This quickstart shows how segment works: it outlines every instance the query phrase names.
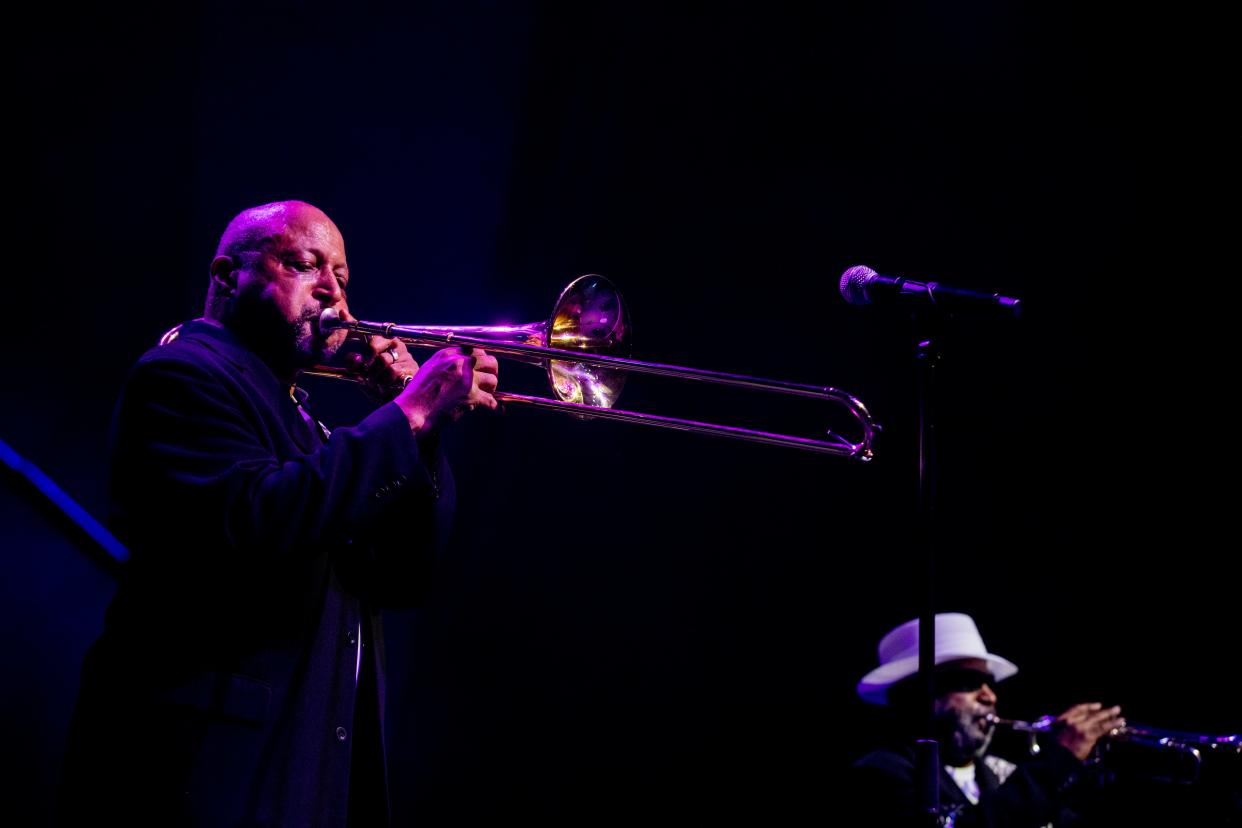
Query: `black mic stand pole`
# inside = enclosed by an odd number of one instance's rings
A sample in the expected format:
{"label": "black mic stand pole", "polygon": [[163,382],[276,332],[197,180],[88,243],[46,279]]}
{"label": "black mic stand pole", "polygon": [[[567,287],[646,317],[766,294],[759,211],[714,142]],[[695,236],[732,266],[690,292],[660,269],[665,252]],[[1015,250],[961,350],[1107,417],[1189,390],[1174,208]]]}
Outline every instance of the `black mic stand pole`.
{"label": "black mic stand pole", "polygon": [[1021,311],[1021,301],[1015,298],[884,276],[865,266],[854,266],[841,275],[840,291],[850,304],[872,304],[874,300],[914,302],[912,317],[916,341],[915,360],[918,418],[918,488],[914,534],[915,546],[922,551],[925,568],[923,600],[919,615],[918,675],[924,698],[923,736],[915,744],[915,783],[921,811],[920,825],[940,827],[939,800],[940,757],[938,744],[935,739],[935,585],[937,550],[941,535],[935,504],[935,491],[937,478],[935,370],[941,358],[941,339],[953,305],[998,311],[1015,318]]}
{"label": "black mic stand pole", "polygon": [[915,311],[913,317],[916,336],[915,362],[918,417],[918,488],[915,531],[916,547],[924,554],[924,593],[919,615],[919,682],[923,689],[924,712],[922,737],[915,745],[915,776],[922,814],[920,825],[940,827],[939,794],[940,759],[934,728],[935,591],[936,553],[939,537],[935,507],[936,462],[935,371],[940,358],[940,314],[934,309]]}

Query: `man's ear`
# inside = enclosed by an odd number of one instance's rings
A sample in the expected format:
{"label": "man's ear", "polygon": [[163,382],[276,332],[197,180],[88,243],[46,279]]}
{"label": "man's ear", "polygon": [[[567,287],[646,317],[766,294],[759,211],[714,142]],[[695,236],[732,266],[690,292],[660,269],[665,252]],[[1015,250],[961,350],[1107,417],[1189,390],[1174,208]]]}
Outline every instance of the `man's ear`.
{"label": "man's ear", "polygon": [[210,276],[217,295],[224,297],[232,297],[236,292],[238,271],[234,257],[221,255],[214,258],[209,267]]}

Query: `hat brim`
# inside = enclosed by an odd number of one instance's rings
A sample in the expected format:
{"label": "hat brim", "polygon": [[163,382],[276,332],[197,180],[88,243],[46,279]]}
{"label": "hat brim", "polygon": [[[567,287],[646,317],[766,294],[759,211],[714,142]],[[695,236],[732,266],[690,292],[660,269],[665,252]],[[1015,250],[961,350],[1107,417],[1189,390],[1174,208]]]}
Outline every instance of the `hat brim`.
{"label": "hat brim", "polygon": [[[918,656],[910,656],[884,664],[867,674],[857,685],[856,691],[866,702],[883,705],[887,703],[887,692],[890,687],[903,679],[915,675],[918,671]],[[968,653],[939,653],[935,661],[937,665],[956,660],[972,658],[985,660],[994,679],[999,682],[1012,676],[1018,672],[1016,665],[1006,659],[989,653],[981,656],[976,652]]]}

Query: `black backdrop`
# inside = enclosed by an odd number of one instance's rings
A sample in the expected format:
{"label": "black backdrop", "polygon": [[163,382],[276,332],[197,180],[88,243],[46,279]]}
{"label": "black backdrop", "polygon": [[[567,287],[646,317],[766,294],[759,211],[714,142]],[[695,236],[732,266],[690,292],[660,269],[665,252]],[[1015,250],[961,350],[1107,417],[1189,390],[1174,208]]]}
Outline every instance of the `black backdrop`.
{"label": "black backdrop", "polygon": [[[230,216],[252,203],[299,197],[327,209],[345,233],[355,278],[350,301],[359,316],[431,323],[525,322],[545,317],[560,287],[582,272],[606,273],[627,293],[641,357],[843,387],[863,398],[886,427],[870,466],[776,449],[519,412],[462,423],[450,437],[462,504],[454,552],[431,606],[389,618],[393,802],[400,824],[452,825],[522,816],[581,825],[617,815],[828,820],[844,795],[839,771],[869,745],[875,719],[851,693],[884,630],[917,614],[920,580],[909,536],[915,474],[911,329],[904,319],[842,303],[838,275],[853,263],[1023,296],[1029,311],[1018,324],[961,321],[942,364],[941,502],[948,538],[939,573],[939,608],[974,613],[990,646],[1023,668],[1000,692],[1003,711],[1029,718],[1087,698],[1123,704],[1131,718],[1167,727],[1238,730],[1236,692],[1220,677],[1236,655],[1236,553],[1230,553],[1219,417],[1196,397],[1225,378],[1185,336],[1195,330],[1161,273],[1191,224],[1162,197],[1182,158],[1159,139],[1150,59],[1125,18],[980,3],[862,5],[437,3],[344,5],[267,0],[144,10],[38,10],[12,33],[10,177],[18,231],[9,243],[10,347],[0,435],[101,516],[109,410],[127,366],[169,326],[199,313],[214,241]],[[43,820],[83,650],[98,630],[111,586],[67,534],[16,485],[4,489],[5,621],[12,634],[4,707],[15,712],[9,809]],[[634,377],[624,406],[731,422],[806,427],[825,411]],[[311,398],[327,421],[345,422],[366,410],[350,389],[318,384]],[[506,386],[543,393],[538,372],[506,365]]]}

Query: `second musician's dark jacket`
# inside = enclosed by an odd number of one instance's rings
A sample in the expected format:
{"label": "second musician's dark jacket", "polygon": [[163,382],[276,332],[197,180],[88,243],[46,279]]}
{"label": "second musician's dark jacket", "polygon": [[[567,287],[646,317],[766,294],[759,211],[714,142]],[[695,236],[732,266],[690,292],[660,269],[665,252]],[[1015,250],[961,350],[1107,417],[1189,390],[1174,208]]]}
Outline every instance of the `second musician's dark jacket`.
{"label": "second musician's dark jacket", "polygon": [[[1039,758],[1022,764],[1002,783],[984,761],[976,761],[976,781],[980,788],[980,802],[973,806],[946,770],[941,769],[939,775],[940,810],[943,815],[952,815],[954,828],[1036,828],[1051,824],[1060,828],[1074,823],[1078,816],[1066,805],[1067,795],[1082,776],[1083,766],[1070,752],[1055,744],[1048,747]],[[882,826],[911,826],[927,824],[920,817],[920,805],[915,784],[915,753],[912,745],[874,751],[855,763],[852,769],[851,785],[863,824]]]}
{"label": "second musician's dark jacket", "polygon": [[366,789],[386,798],[381,733],[385,702],[380,607],[415,604],[426,590],[434,561],[447,536],[453,505],[453,480],[442,456],[416,441],[400,408],[386,403],[354,427],[336,429],[328,439],[301,414],[289,388],[229,331],[198,320],[185,325],[176,341],[146,353],[131,371],[116,411],[111,489],[112,527],[132,552],[102,634],[87,657],[66,760],[62,818],[65,823],[96,822],[117,814],[125,824],[200,825],[345,825],[352,755],[359,735],[375,758]]}

